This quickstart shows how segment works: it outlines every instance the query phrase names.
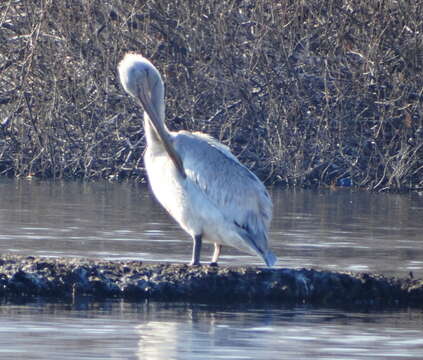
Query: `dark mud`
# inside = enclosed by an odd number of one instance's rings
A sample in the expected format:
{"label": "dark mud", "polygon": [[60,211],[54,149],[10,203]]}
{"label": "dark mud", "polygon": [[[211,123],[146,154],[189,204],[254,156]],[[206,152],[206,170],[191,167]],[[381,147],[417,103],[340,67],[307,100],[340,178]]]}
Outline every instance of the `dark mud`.
{"label": "dark mud", "polygon": [[80,296],[91,296],[99,300],[118,298],[137,300],[149,299],[154,300],[217,303],[259,303],[304,304],[334,306],[423,306],[423,280],[409,278],[405,279],[383,277],[379,275],[342,273],[307,269],[265,269],[250,267],[212,267],[208,266],[190,267],[186,265],[160,264],[150,264],[132,261],[103,261],[68,258],[50,258],[11,256],[2,256],[0,260],[0,299],[14,301],[35,297],[47,300],[70,300]]}

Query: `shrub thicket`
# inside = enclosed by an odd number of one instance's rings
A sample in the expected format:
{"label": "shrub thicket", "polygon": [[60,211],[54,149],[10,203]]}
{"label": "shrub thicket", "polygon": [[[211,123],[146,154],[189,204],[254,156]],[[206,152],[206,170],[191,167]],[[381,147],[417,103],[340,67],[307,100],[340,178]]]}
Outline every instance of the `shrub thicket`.
{"label": "shrub thicket", "polygon": [[201,130],[214,136],[232,148],[235,154],[264,180],[296,185],[333,184],[364,186],[371,189],[415,189],[423,186],[423,4],[413,0],[298,0],[280,1],[240,0],[175,0],[61,0],[5,0],[0,3],[0,173],[17,176],[105,178],[144,177],[142,155],[144,143],[140,109],[124,93],[117,78],[116,65],[126,51],[137,51],[151,59],[161,71],[167,85],[167,118],[170,129]]}

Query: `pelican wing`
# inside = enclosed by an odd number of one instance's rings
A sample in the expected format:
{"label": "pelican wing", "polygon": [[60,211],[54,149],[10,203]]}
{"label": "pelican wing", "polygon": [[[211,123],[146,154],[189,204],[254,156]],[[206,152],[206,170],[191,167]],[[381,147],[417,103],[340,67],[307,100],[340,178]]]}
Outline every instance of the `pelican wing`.
{"label": "pelican wing", "polygon": [[188,178],[195,182],[207,196],[220,210],[227,220],[231,220],[239,229],[239,233],[247,235],[255,240],[256,245],[262,250],[267,250],[267,234],[272,215],[272,203],[268,193],[261,181],[250,171],[238,161],[228,148],[211,137],[201,133],[191,133],[183,131],[174,136],[174,145],[181,158]]}

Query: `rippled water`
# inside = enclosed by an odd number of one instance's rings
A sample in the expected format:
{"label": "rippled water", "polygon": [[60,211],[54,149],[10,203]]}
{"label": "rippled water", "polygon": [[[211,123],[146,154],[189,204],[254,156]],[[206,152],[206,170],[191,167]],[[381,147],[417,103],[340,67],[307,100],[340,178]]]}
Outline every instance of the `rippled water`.
{"label": "rippled water", "polygon": [[[20,254],[52,256],[75,256],[181,262],[190,261],[191,240],[153,199],[146,186],[102,182],[97,183],[18,181],[2,179],[0,183],[0,251]],[[271,245],[279,258],[279,266],[292,268],[311,267],[339,270],[379,272],[405,276],[411,271],[417,276],[423,277],[423,195],[374,194],[362,191],[341,190],[315,192],[311,191],[271,189],[274,206],[274,220],[272,224]],[[262,265],[260,259],[224,246],[221,263]],[[212,251],[211,246],[203,250],[203,261],[209,261]]]}
{"label": "rippled water", "polygon": [[329,359],[421,359],[423,355],[423,321],[421,313],[408,311],[375,313],[371,315],[360,312],[343,312],[336,310],[313,309],[305,307],[289,308],[262,307],[230,308],[195,305],[152,303],[134,304],[122,302],[106,303],[82,303],[69,305],[59,304],[42,305],[32,304],[26,306],[6,305],[0,307],[0,357],[7,359],[132,359],[152,360],[173,359]]}
{"label": "rippled water", "polygon": [[[120,301],[100,303],[86,301],[73,304],[4,304],[0,306],[0,359],[11,359],[307,359],[423,359],[423,314],[418,310],[371,312],[327,309],[271,307],[216,307],[201,305],[150,303],[133,304]],[[0,179],[0,252],[30,255],[95,257],[100,258],[188,262],[192,243],[151,197],[146,186],[108,183],[59,183]],[[415,277],[423,277],[423,196],[416,194],[398,195],[346,190],[313,192],[271,189],[275,209],[271,235],[273,248],[279,257],[279,267],[315,267],[326,269],[381,272],[388,275],[408,276],[411,270]],[[261,264],[259,259],[225,247],[221,262],[228,264]],[[212,251],[211,247],[204,249],[204,260]]]}

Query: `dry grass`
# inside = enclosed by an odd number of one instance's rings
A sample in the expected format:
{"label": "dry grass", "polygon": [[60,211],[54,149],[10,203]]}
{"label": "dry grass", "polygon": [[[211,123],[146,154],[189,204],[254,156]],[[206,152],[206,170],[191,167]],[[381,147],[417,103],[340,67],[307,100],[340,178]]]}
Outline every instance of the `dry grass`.
{"label": "dry grass", "polygon": [[164,75],[167,86],[167,115],[169,128],[206,131],[231,147],[236,155],[264,180],[292,185],[356,185],[376,190],[421,189],[423,184],[423,5],[417,1],[371,0],[324,1],[316,0],[267,2],[251,0],[200,1],[68,0],[57,2],[46,0],[4,0],[0,7],[0,174],[54,178],[144,178],[142,158],[144,143],[140,110],[120,89],[115,66],[127,50],[135,50],[152,59]]}

